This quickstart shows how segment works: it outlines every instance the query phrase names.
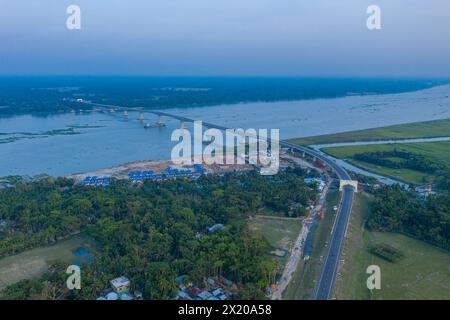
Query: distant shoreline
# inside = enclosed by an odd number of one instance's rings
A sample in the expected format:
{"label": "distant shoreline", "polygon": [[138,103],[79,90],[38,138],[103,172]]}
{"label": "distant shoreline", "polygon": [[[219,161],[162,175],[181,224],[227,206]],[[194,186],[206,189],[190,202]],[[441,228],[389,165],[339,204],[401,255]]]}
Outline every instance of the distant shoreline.
{"label": "distant shoreline", "polygon": [[[0,76],[0,118],[29,114],[37,116],[46,116],[69,111],[77,106],[64,100],[82,98],[113,105],[127,105],[131,107],[143,107],[147,109],[206,108],[218,105],[238,105],[256,103],[294,102],[362,96],[368,96],[414,92],[450,84],[450,79],[390,78],[342,78],[323,77],[319,78],[307,77],[126,77],[104,76],[82,77],[57,76],[9,77]],[[8,92],[6,96],[1,95],[1,91]]]}
{"label": "distant shoreline", "polygon": [[[0,144],[0,175],[35,175],[45,172],[53,176],[62,176],[77,172],[87,172],[110,167],[140,159],[169,159],[174,144],[171,140],[171,133],[180,126],[179,121],[165,118],[166,128],[144,129],[144,124],[138,121],[139,112],[130,112],[128,117],[115,113],[91,113],[62,113],[44,118],[29,116],[23,116],[15,118],[0,118],[0,126],[4,132],[37,132],[62,129],[76,125],[89,125],[90,129],[78,129],[82,134],[70,135],[54,135],[39,139],[24,139],[14,142]],[[343,98],[307,100],[288,102],[254,103],[212,106],[207,108],[173,108],[171,113],[232,128],[279,128],[281,139],[292,139],[300,137],[311,137],[341,132],[347,132],[427,121],[432,121],[450,118],[450,85],[445,85],[415,92],[366,96],[350,96]],[[148,122],[156,122],[158,117],[148,115]],[[432,126],[426,132],[437,130]]]}

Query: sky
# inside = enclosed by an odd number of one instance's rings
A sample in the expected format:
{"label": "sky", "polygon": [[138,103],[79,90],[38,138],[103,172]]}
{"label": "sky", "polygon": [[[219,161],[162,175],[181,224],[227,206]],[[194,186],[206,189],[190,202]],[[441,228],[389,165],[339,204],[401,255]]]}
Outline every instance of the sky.
{"label": "sky", "polygon": [[[204,76],[220,75],[229,76],[343,76],[450,77],[450,0],[144,0],[0,0],[0,75],[171,75]],[[81,30],[67,30],[67,8],[71,3],[81,7]],[[368,5],[377,4],[381,10],[381,30],[369,30],[366,25]]]}

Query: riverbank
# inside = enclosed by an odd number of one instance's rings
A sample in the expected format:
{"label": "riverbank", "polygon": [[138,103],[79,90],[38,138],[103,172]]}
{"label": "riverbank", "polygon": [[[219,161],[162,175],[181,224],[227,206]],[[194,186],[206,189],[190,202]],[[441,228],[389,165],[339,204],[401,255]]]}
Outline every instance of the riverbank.
{"label": "riverbank", "polygon": [[[54,176],[70,175],[76,172],[87,172],[131,162],[140,159],[168,159],[175,143],[171,141],[171,133],[180,127],[179,121],[164,117],[165,128],[144,129],[144,124],[138,121],[139,113],[130,111],[128,117],[115,113],[88,112],[90,113],[64,113],[40,117],[29,115],[6,118],[0,118],[1,131],[10,134],[17,132],[30,133],[55,132],[75,127],[78,134],[50,135],[37,139],[21,139],[0,144],[0,176],[17,175],[34,175],[45,173]],[[365,129],[403,123],[450,118],[450,84],[420,91],[396,94],[350,96],[339,98],[291,101],[226,104],[204,107],[172,108],[171,113],[232,128],[279,129],[281,139],[286,139]],[[158,118],[149,116],[148,123],[156,122]],[[94,101],[96,97],[86,97]],[[187,124],[188,129],[192,128]]]}
{"label": "riverbank", "polygon": [[[116,166],[83,173],[75,174],[66,177],[71,178],[78,182],[82,182],[87,177],[92,177],[92,176],[113,178],[120,179],[128,179],[130,171],[152,171],[156,174],[165,173],[169,168],[182,170],[193,167],[193,165],[184,165],[176,164],[170,160],[143,160],[141,161],[136,161],[123,164]],[[222,173],[253,170],[255,168],[248,164],[222,164],[224,165],[214,164],[209,165],[202,162],[202,167],[205,171],[205,173]]]}
{"label": "riverbank", "polygon": [[450,139],[450,119],[420,122],[357,131],[303,138],[293,139],[293,143],[304,144],[320,153],[327,154],[343,167],[353,172],[375,178],[379,181],[386,184],[393,184],[397,183],[406,187],[408,183],[419,184],[435,181],[432,176],[408,169],[389,169],[355,160],[351,158],[355,153],[392,150],[400,148],[427,158],[433,161],[444,161],[449,165],[450,157],[446,156]]}
{"label": "riverbank", "polygon": [[[388,144],[384,143],[359,144],[333,147],[327,147],[320,150],[331,156],[337,158],[361,169],[404,182],[410,184],[419,185],[436,182],[450,166],[450,139],[439,138],[431,139],[409,140],[403,142],[400,140]],[[394,156],[396,152],[400,152],[411,157],[414,157],[423,162],[428,160],[429,166],[442,167],[441,169],[432,171],[426,168],[408,166],[403,158]],[[377,160],[380,163],[372,163],[369,161],[363,161],[357,156],[368,154],[373,154],[378,153]],[[389,163],[396,164],[395,166],[389,165]],[[384,158],[381,154],[385,154]]]}
{"label": "riverbank", "polygon": [[376,128],[325,135],[313,136],[302,138],[292,139],[291,142],[303,145],[325,146],[344,143],[347,145],[351,143],[374,142],[374,143],[381,142],[387,143],[393,140],[422,139],[450,137],[450,119],[442,119],[444,120],[423,121],[397,125],[380,127]]}

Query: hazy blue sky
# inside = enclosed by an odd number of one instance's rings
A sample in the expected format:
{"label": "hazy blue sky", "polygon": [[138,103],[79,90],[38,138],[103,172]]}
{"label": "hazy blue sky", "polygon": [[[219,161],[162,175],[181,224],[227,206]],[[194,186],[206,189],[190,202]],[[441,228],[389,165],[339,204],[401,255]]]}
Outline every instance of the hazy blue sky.
{"label": "hazy blue sky", "polygon": [[[138,74],[161,75],[284,75],[307,76],[315,75],[360,76],[450,76],[450,0],[146,0],[0,0],[0,74]],[[369,31],[366,27],[366,9],[369,4],[378,4],[382,10],[382,31]],[[72,31],[66,30],[66,7],[71,4],[78,4],[82,10],[82,29]]]}

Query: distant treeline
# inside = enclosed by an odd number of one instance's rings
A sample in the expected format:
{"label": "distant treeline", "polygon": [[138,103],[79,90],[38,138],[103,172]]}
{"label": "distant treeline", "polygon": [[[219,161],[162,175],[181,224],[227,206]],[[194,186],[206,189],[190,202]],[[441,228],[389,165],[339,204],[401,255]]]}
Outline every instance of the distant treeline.
{"label": "distant treeline", "polygon": [[66,111],[73,109],[90,109],[89,105],[83,105],[66,100],[81,98],[100,103],[132,107],[141,107],[152,109],[229,104],[242,102],[296,100],[341,97],[349,95],[380,94],[405,92],[419,90],[446,83],[440,80],[390,79],[312,78],[250,77],[0,77],[0,116],[8,116],[27,113],[53,113],[59,110]]}
{"label": "distant treeline", "polygon": [[445,249],[450,250],[450,194],[445,194],[434,196],[430,196],[425,199],[418,196],[416,192],[406,191],[397,185],[394,186],[383,186],[375,192],[375,200],[373,204],[372,212],[367,222],[367,226],[372,230],[401,232],[436,245]]}
{"label": "distant treeline", "polygon": [[[107,189],[74,185],[71,179],[50,179],[29,183],[19,183],[16,187],[0,189],[0,218],[7,222],[6,230],[0,232],[0,257],[17,253],[30,248],[53,243],[80,231],[91,238],[99,251],[93,263],[83,269],[83,289],[69,292],[63,288],[64,282],[58,282],[60,275],[47,274],[43,279],[25,281],[10,287],[3,293],[5,297],[15,299],[48,297],[46,292],[61,292],[59,298],[77,299],[94,298],[108,286],[109,280],[122,275],[129,277],[136,289],[143,291],[146,298],[157,299],[173,298],[176,293],[176,275],[186,274],[195,283],[200,284],[205,277],[225,276],[240,285],[240,298],[262,298],[266,287],[274,280],[275,264],[267,254],[270,250],[266,241],[257,233],[248,231],[247,218],[265,207],[287,213],[295,203],[305,206],[317,197],[317,191],[309,189],[303,181],[306,172],[300,169],[293,169],[275,176],[262,176],[255,172],[203,177],[195,181],[179,179],[160,183],[148,182],[139,187],[124,181],[114,181]],[[218,223],[224,224],[224,228],[211,233],[207,232],[208,227]]]}

